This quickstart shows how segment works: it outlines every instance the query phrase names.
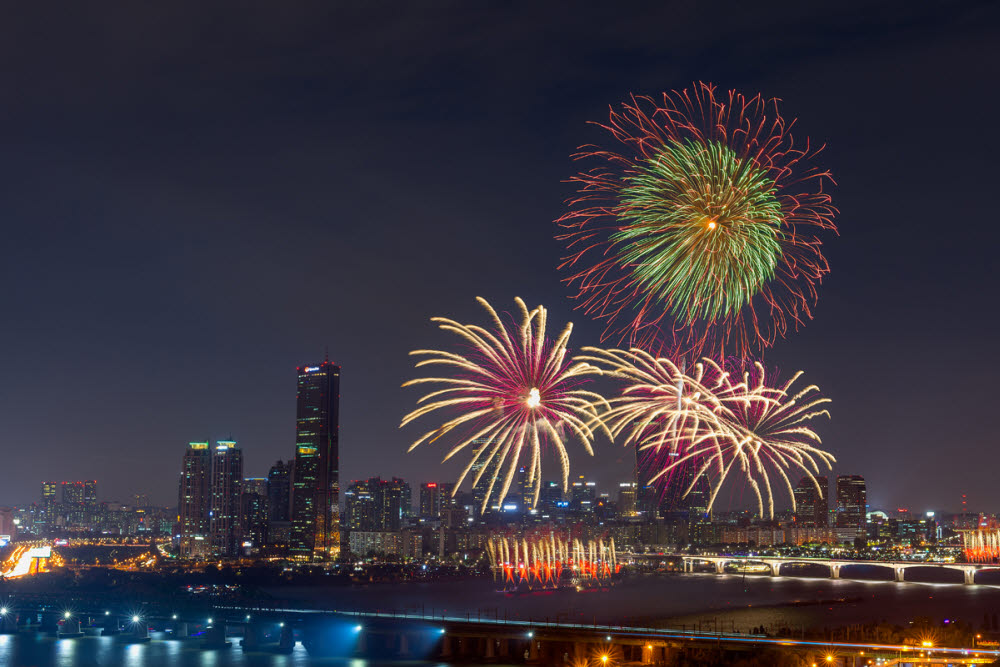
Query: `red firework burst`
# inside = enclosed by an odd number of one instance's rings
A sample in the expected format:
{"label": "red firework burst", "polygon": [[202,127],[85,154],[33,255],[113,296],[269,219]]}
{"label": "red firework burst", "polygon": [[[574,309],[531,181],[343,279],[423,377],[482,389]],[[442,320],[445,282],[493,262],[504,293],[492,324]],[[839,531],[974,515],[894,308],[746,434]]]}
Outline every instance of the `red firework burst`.
{"label": "red firework burst", "polygon": [[636,345],[669,335],[694,354],[748,353],[751,349],[764,348],[811,317],[821,279],[829,270],[816,232],[836,229],[833,219],[837,212],[823,188],[832,175],[808,164],[821,149],[792,139],[793,124],[780,116],[777,100],[731,92],[718,96],[713,85],[700,83],[687,91],[664,93],[661,100],[639,96],[611,111],[608,123],[596,123],[610,134],[614,147],[584,146],[573,158],[604,163],[569,179],[578,185],[578,194],[567,202],[570,210],[557,220],[568,251],[559,268],[570,272],[565,281],[575,288],[580,310],[607,323],[603,339],[627,340]]}

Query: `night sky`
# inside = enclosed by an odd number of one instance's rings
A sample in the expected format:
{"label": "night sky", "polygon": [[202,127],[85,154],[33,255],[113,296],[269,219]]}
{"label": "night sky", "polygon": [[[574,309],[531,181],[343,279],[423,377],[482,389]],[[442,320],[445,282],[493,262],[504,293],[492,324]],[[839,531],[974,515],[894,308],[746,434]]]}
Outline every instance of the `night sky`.
{"label": "night sky", "polygon": [[[454,476],[456,466],[438,466],[444,448],[405,449],[423,430],[397,427],[420,393],[399,388],[412,374],[408,350],[453,343],[427,321],[436,314],[485,323],[476,295],[512,311],[514,295],[549,307],[552,323],[575,322],[574,345],[596,344],[602,327],[574,308],[556,267],[562,248],[552,237],[576,167],[569,157],[578,145],[604,138],[589,122],[632,94],[655,94],[701,81],[783,99],[783,115],[799,118],[798,132],[828,146],[818,162],[833,171],[840,236],[824,236],[832,272],[822,286],[814,320],[765,355],[787,373],[801,369],[833,399],[833,418],[820,432],[839,462],[832,474],[864,474],[872,507],[957,509],[963,492],[973,509],[1000,510],[996,430],[998,189],[1000,8],[994,3],[667,3],[495,3],[358,3],[349,11],[329,4],[218,3],[101,9],[91,3],[66,3],[59,14],[30,2],[5,9],[0,54],[3,262],[0,392],[0,506],[34,502],[42,479],[98,479],[101,499],[129,502],[133,493],[149,493],[154,503],[174,504],[181,455],[188,440],[236,438],[244,450],[246,476],[264,475],[274,460],[293,456],[296,366],[329,357],[342,365],[341,478],[402,475],[413,483]],[[607,486],[629,477],[629,453],[602,440],[593,459],[576,446],[572,469]],[[724,500],[740,504],[737,488]]]}

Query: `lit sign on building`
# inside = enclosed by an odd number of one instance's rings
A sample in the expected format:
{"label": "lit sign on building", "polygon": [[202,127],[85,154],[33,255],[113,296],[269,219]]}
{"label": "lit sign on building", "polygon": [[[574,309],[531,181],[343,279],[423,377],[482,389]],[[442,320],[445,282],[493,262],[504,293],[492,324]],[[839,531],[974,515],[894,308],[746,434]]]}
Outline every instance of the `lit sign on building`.
{"label": "lit sign on building", "polygon": [[27,554],[29,558],[42,558],[46,559],[51,558],[51,547],[46,546],[44,547],[36,547],[29,549]]}
{"label": "lit sign on building", "polygon": [[315,372],[320,370],[320,367],[307,367],[304,369],[307,373],[311,372]]}

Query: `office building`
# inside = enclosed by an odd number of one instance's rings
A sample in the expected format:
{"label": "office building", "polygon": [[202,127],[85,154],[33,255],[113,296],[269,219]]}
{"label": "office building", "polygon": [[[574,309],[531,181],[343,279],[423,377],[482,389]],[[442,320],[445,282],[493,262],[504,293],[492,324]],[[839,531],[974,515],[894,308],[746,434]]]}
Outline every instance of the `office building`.
{"label": "office building", "polygon": [[849,542],[866,536],[866,519],[867,513],[866,486],[864,478],[858,475],[842,475],[837,477],[837,487],[836,532],[838,540],[842,542]]}
{"label": "office building", "polygon": [[244,478],[242,484],[240,507],[241,531],[240,529],[241,551],[246,554],[255,554],[260,552],[268,542],[268,478]]}
{"label": "office building", "polygon": [[637,484],[634,482],[621,482],[619,485],[619,491],[617,504],[619,516],[626,518],[636,516],[637,512],[636,505],[636,492]]}
{"label": "office building", "polygon": [[242,469],[242,452],[234,441],[218,441],[212,456],[211,487],[211,502],[209,528],[211,548],[214,555],[224,557],[232,557],[239,554],[242,529],[240,514],[241,509]]}
{"label": "office building", "polygon": [[[474,511],[476,515],[485,515],[500,509],[502,482],[498,480],[496,484],[492,484],[499,468],[500,460],[499,456],[490,457],[493,440],[489,439],[477,439],[474,443],[477,448],[473,451],[477,461],[471,465],[470,476],[473,481],[473,499]],[[478,482],[474,481],[481,472]],[[489,491],[489,498],[487,503],[487,495]]]}
{"label": "office building", "polygon": [[293,483],[292,508],[291,555],[297,559],[311,561],[324,561],[337,558],[340,547],[339,504],[339,412],[340,368],[327,360],[318,365],[298,367],[295,472]]}
{"label": "office building", "polygon": [[436,482],[426,482],[420,485],[419,508],[419,517],[425,519],[436,519],[440,518],[441,510],[441,498],[442,486]]}
{"label": "office building", "polygon": [[793,492],[796,506],[795,513],[795,521],[798,526],[806,528],[824,528],[828,526],[828,495],[829,483],[826,476],[816,476],[814,480],[808,477],[801,478]]}
{"label": "office building", "polygon": [[208,442],[191,442],[188,446],[182,460],[182,468],[179,485],[178,508],[179,542],[180,556],[184,558],[203,558],[210,553],[209,530],[209,516],[211,505],[211,473],[212,455]]}

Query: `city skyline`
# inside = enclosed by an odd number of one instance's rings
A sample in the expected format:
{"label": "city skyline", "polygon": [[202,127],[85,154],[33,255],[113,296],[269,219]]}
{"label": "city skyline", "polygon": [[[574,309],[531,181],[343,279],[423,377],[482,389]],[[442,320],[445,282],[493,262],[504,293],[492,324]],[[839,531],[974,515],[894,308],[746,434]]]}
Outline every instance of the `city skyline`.
{"label": "city skyline", "polygon": [[[31,501],[44,479],[97,479],[111,499],[146,493],[166,505],[173,496],[179,449],[192,438],[235,439],[245,453],[245,469],[261,475],[294,444],[288,368],[320,356],[325,345],[344,373],[340,467],[345,476],[452,480],[455,468],[439,468],[441,449],[403,453],[413,434],[396,428],[414,398],[398,386],[410,376],[409,349],[434,346],[433,313],[473,320],[476,295],[507,304],[516,295],[548,307],[553,321],[575,322],[574,344],[597,344],[603,327],[576,310],[554,266],[560,251],[552,224],[573,188],[562,182],[577,170],[569,155],[599,134],[587,124],[630,95],[684,88],[696,79],[779,97],[802,133],[827,146],[822,159],[835,175],[842,238],[824,239],[831,268],[812,321],[763,355],[784,371],[802,370],[834,403],[821,435],[839,461],[830,475],[862,473],[872,486],[872,505],[958,507],[962,493],[975,508],[1000,506],[988,465],[993,442],[989,376],[997,314],[982,301],[993,292],[992,157],[998,139],[990,114],[997,93],[982,84],[996,75],[991,32],[997,9],[977,3],[957,3],[947,13],[918,7],[839,6],[826,12],[790,4],[764,17],[744,7],[716,16],[706,8],[661,9],[625,15],[605,6],[566,15],[552,8],[512,8],[504,20],[486,23],[467,7],[425,21],[413,10],[356,9],[336,16],[343,40],[319,29],[336,17],[323,9],[299,9],[286,22],[240,9],[234,30],[216,37],[212,17],[171,14],[152,21],[137,8],[134,23],[74,14],[45,19],[28,10],[11,17],[11,64],[0,80],[21,94],[6,103],[8,274],[3,349],[8,350],[0,424],[7,466],[17,471],[0,490],[0,505]],[[599,440],[595,457],[574,456],[571,470],[610,487],[629,469],[630,452]],[[72,387],[74,399],[55,412],[44,407],[53,386]],[[43,49],[25,36],[49,34],[60,49]],[[93,25],[104,38],[97,49],[79,25]],[[926,140],[928,118],[941,126],[941,138]],[[942,132],[954,123],[969,134],[956,140]]]}

